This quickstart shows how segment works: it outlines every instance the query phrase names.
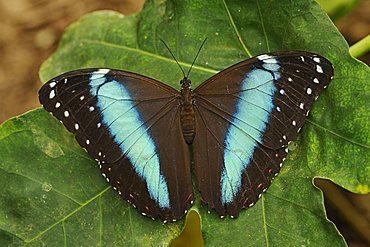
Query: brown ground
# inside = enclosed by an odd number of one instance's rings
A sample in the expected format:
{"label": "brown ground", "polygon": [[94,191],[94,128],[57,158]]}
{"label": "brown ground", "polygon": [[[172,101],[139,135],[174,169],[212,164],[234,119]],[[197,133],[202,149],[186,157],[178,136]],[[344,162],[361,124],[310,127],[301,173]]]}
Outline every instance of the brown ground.
{"label": "brown ground", "polygon": [[[20,0],[12,1],[0,0],[0,118],[0,123],[7,119],[39,106],[37,95],[38,90],[41,84],[38,77],[38,71],[42,62],[54,52],[64,29],[83,15],[94,10],[105,9],[111,9],[126,14],[137,12],[141,9],[143,0],[107,0],[103,1],[91,0],[78,1],[74,0]],[[337,23],[338,28],[351,45],[367,35],[370,29],[370,1],[362,0],[352,13]],[[354,227],[343,219],[343,215],[333,208],[333,204],[327,203],[329,216],[334,220],[351,246],[369,246],[370,242],[365,241]],[[369,196],[360,196],[349,193],[343,194],[364,218],[370,219]],[[370,63],[370,55],[361,57],[364,62]]]}
{"label": "brown ground", "polygon": [[123,1],[115,0],[107,0],[103,1],[95,0],[86,0],[82,1],[70,0],[20,0],[12,1],[0,0],[0,32],[1,30],[0,42],[0,123],[11,117],[22,113],[39,106],[37,94],[39,88],[41,84],[38,75],[38,71],[41,63],[55,51],[59,40],[64,29],[70,24],[74,22],[82,16],[94,10],[111,9],[126,14],[140,11],[143,1],[127,0]]}

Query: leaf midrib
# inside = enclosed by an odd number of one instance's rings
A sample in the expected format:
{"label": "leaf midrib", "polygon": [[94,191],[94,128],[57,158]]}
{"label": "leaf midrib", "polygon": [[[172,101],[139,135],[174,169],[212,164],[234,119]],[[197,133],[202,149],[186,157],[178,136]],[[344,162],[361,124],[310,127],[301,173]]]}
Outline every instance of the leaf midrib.
{"label": "leaf midrib", "polygon": [[[144,55],[150,56],[156,59],[158,59],[175,64],[175,61],[172,59],[158,55],[158,54],[153,53],[143,50],[126,46],[107,42],[98,40],[95,40],[81,39],[81,42],[96,44],[104,46],[113,47],[119,49],[123,49],[128,51],[140,53]],[[193,65],[192,69],[208,73],[212,75],[217,73],[221,71],[217,70],[216,70],[196,65]],[[179,64],[185,66],[189,68],[191,64],[184,62],[179,61]]]}

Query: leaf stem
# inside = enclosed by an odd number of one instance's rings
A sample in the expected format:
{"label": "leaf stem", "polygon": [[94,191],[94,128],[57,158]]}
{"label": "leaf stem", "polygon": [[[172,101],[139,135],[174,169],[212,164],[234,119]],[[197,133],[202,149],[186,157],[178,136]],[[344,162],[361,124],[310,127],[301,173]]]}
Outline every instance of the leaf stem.
{"label": "leaf stem", "polygon": [[357,58],[365,54],[370,51],[370,34],[356,43],[349,48],[349,51],[352,56]]}

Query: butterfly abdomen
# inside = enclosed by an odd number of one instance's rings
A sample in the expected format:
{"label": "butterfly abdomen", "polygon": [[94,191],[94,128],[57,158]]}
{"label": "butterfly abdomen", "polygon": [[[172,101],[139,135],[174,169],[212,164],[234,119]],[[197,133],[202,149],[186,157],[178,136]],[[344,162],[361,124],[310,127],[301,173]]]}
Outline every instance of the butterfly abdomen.
{"label": "butterfly abdomen", "polygon": [[190,88],[190,84],[186,83],[182,83],[182,90],[180,91],[181,95],[181,103],[180,116],[181,126],[184,138],[187,143],[190,144],[193,142],[195,135],[195,114],[193,106],[194,98],[193,92],[192,92]]}
{"label": "butterfly abdomen", "polygon": [[181,108],[180,117],[181,121],[181,125],[184,138],[187,143],[190,144],[192,143],[195,136],[195,119],[194,112],[193,108],[188,108],[190,109],[185,108]]}

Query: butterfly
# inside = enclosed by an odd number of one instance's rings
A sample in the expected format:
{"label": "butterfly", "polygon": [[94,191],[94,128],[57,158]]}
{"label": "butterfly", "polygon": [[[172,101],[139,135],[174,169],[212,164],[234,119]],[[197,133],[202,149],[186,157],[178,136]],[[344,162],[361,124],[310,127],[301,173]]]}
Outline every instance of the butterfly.
{"label": "butterfly", "polygon": [[[102,175],[118,194],[134,206],[143,215],[167,221],[176,221],[184,216],[193,203],[192,170],[195,175],[195,185],[199,191],[202,205],[207,205],[209,210],[215,210],[222,219],[228,215],[232,218],[238,217],[240,211],[253,205],[269,187],[274,176],[278,174],[287,155],[289,142],[295,138],[302,127],[309,112],[318,96],[333,78],[333,67],[328,60],[317,54],[306,52],[289,51],[263,54],[238,63],[220,72],[208,79],[193,90],[191,86],[191,80],[184,74],[179,91],[157,80],[138,74],[121,70],[104,68],[83,69],[67,72],[48,81],[39,91],[39,99],[44,108],[63,123],[66,128],[75,135],[78,142],[99,164]],[[193,158],[189,150],[189,144],[193,144]]]}

